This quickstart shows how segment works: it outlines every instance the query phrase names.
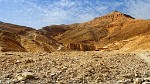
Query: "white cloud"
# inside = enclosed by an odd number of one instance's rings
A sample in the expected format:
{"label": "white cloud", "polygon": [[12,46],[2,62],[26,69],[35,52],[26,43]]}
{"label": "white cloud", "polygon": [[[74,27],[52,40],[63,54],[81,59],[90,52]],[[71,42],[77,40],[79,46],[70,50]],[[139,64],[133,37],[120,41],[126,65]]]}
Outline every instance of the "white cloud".
{"label": "white cloud", "polygon": [[[101,2],[98,0],[93,1],[91,0],[58,0],[60,1],[48,2],[46,3],[48,4],[43,7],[40,7],[40,9],[42,13],[43,17],[42,21],[48,24],[66,24],[77,23],[84,22],[94,19],[96,17],[98,17],[105,14],[109,12],[111,6],[112,10],[114,10],[116,6],[117,7],[121,5],[123,3],[117,2],[106,2],[108,3]],[[32,4],[34,7],[39,9],[39,6],[36,6]],[[31,5],[31,2],[30,3]]]}
{"label": "white cloud", "polygon": [[128,14],[136,18],[146,19],[150,19],[150,0],[126,0],[126,5],[127,9],[126,10]]}
{"label": "white cloud", "polygon": [[[3,17],[0,16],[0,20],[8,21],[8,22],[17,24],[22,25],[30,26],[36,28],[41,28],[41,27],[53,24],[68,24],[75,23],[86,22],[100,16],[108,13],[114,10],[118,7],[122,6],[125,2],[111,2],[99,0],[44,0],[42,1],[47,1],[43,4],[39,3],[38,1],[43,2],[40,0],[0,0],[0,7],[6,7],[5,10],[1,9],[0,8],[0,13],[6,12],[5,13],[7,14],[3,14]],[[130,2],[126,2],[128,10],[134,10],[136,6],[136,4],[135,4],[133,9],[129,9],[130,5],[134,3],[131,0]],[[133,15],[135,14],[131,12],[130,12],[129,13]],[[4,4],[6,5],[3,5]],[[147,6],[148,8],[148,5]]]}

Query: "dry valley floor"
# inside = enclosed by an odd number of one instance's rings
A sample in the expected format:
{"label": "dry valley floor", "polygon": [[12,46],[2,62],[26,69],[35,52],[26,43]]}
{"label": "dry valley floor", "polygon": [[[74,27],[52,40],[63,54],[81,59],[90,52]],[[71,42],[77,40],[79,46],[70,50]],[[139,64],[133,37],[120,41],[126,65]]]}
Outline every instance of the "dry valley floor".
{"label": "dry valley floor", "polygon": [[[104,51],[106,52],[101,51],[81,52],[77,52],[73,51],[75,52],[64,52],[42,53],[36,53],[14,52],[1,52],[0,55],[0,84],[31,84],[141,84],[145,82],[150,82],[150,66],[147,61],[144,60],[146,59],[141,59],[141,53],[120,53],[116,51]],[[147,58],[150,54],[150,53],[146,52]]]}

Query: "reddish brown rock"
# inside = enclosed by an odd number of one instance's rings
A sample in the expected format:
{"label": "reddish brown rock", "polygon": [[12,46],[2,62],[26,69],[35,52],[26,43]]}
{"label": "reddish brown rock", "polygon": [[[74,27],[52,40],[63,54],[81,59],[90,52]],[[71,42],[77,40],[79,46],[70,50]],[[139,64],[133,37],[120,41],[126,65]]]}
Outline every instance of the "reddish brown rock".
{"label": "reddish brown rock", "polygon": [[[115,11],[100,17],[98,17],[88,22],[68,25],[55,25],[43,27],[42,29],[38,30],[36,30],[32,28],[6,23],[0,22],[0,30],[9,32],[19,36],[20,41],[14,37],[7,36],[10,41],[9,43],[3,45],[5,45],[6,46],[13,45],[17,47],[18,48],[14,48],[10,49],[15,51],[19,48],[20,49],[16,51],[21,51],[42,52],[50,52],[59,50],[69,50],[63,45],[68,45],[70,49],[74,50],[78,50],[87,51],[95,50],[95,46],[97,51],[98,50],[122,50],[127,51],[142,50],[149,49],[150,47],[150,37],[149,39],[150,33],[150,20],[146,20],[136,19],[126,14],[116,11]],[[123,40],[127,40],[126,42]],[[1,39],[4,40],[4,39],[5,38]],[[16,39],[11,39],[14,38]],[[3,46],[2,49],[4,48]],[[8,51],[10,50],[5,50]]]}
{"label": "reddish brown rock", "polygon": [[22,26],[6,23],[0,22],[0,50],[3,51],[8,52],[6,51],[11,51],[26,52],[24,51],[33,52],[50,52],[55,51],[57,50],[59,46],[57,41],[52,38],[47,36],[41,32],[38,31],[34,29],[28,27]]}
{"label": "reddish brown rock", "polygon": [[72,50],[83,51],[92,51],[96,49],[95,46],[91,45],[81,44],[75,44],[71,43],[67,45],[67,49],[68,48]]}
{"label": "reddish brown rock", "polygon": [[[116,11],[110,13],[100,17],[98,17],[88,22],[83,23],[79,24],[75,24],[67,25],[67,28],[66,28],[66,26],[59,25],[62,27],[56,26],[55,26],[58,30],[62,29],[66,29],[66,30],[62,32],[63,31],[59,31],[60,33],[56,35],[51,35],[52,37],[53,38],[60,43],[64,44],[64,45],[72,43],[76,43],[77,44],[79,43],[87,45],[90,44],[95,45],[97,49],[104,49],[103,47],[107,46],[107,50],[121,50],[119,49],[125,50],[129,50],[129,51],[141,49],[146,49],[150,48],[149,41],[150,43],[149,39],[145,39],[142,37],[146,37],[150,35],[150,20],[148,20],[136,19],[126,14]],[[44,28],[40,30],[42,30],[46,31],[49,36],[50,36],[51,31],[48,31]],[[130,40],[127,42],[122,42],[125,40]],[[51,30],[51,25],[49,28],[47,26],[48,30],[50,28]],[[140,40],[137,38],[141,38]],[[131,39],[132,41],[132,42],[130,41]],[[140,43],[140,48],[139,46]],[[57,31],[56,33],[58,33]],[[134,37],[136,38],[133,38]]]}

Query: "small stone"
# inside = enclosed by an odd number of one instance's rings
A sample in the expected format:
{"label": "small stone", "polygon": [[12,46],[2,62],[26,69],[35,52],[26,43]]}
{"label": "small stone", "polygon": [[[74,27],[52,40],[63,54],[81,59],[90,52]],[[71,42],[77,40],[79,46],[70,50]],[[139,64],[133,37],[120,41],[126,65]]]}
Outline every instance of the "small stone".
{"label": "small stone", "polygon": [[50,63],[53,61],[48,61]]}
{"label": "small stone", "polygon": [[23,75],[22,76],[26,78],[27,79],[35,77],[34,76],[34,74],[30,72],[25,72],[21,74]]}
{"label": "small stone", "polygon": [[125,82],[126,81],[119,80],[119,82],[118,80],[116,84],[124,84]]}
{"label": "small stone", "polygon": [[134,82],[134,84],[141,84],[143,81],[143,79],[141,78],[136,78]]}
{"label": "small stone", "polygon": [[56,73],[51,73],[51,76],[54,76],[55,74]]}
{"label": "small stone", "polygon": [[150,84],[150,82],[144,82],[141,84]]}
{"label": "small stone", "polygon": [[16,62],[20,62],[18,59]]}
{"label": "small stone", "polygon": [[57,71],[58,74],[63,72],[61,71]]}
{"label": "small stone", "polygon": [[137,73],[135,73],[135,77],[139,77],[139,74]]}
{"label": "small stone", "polygon": [[21,76],[17,76],[17,81],[21,81],[26,80],[26,78]]}
{"label": "small stone", "polygon": [[63,67],[63,69],[67,69],[69,67],[64,66],[66,67]]}
{"label": "small stone", "polygon": [[22,81],[28,79],[34,78],[34,74],[30,72],[25,72],[21,74],[18,74],[16,77],[17,80],[14,81]]}
{"label": "small stone", "polygon": [[131,79],[126,79],[125,82],[127,84],[131,82]]}
{"label": "small stone", "polygon": [[35,61],[31,58],[27,58],[29,59],[25,60],[26,63],[31,63]]}
{"label": "small stone", "polygon": [[149,82],[150,82],[150,77],[146,78],[144,78],[144,81]]}
{"label": "small stone", "polygon": [[15,64],[20,63],[21,63],[18,59]]}

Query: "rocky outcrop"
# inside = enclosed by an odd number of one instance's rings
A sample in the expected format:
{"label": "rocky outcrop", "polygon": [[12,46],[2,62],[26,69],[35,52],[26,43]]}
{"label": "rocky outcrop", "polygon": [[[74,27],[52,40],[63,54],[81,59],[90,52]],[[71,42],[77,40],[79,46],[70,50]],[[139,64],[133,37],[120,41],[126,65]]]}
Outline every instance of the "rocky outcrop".
{"label": "rocky outcrop", "polygon": [[92,43],[100,41],[101,39],[107,37],[111,32],[118,31],[120,27],[121,28],[124,24],[124,23],[130,20],[134,20],[134,18],[130,16],[117,11],[113,11],[115,12],[111,12],[111,13],[101,17],[96,18],[88,22],[83,23],[79,24],[63,25],[54,25],[45,27],[40,30],[41,31],[48,36],[52,36],[53,38],[59,42],[64,44],[75,43],[83,43],[88,44],[86,43],[92,42]]}
{"label": "rocky outcrop", "polygon": [[[110,50],[108,49],[114,50],[118,49],[116,50],[131,48],[127,50],[146,49],[150,48],[149,43],[149,38],[141,38],[142,40],[137,39],[135,38],[134,40],[134,37],[139,37],[137,38],[144,37],[149,37],[150,33],[150,20],[144,20],[136,19],[126,14],[116,11],[115,11],[101,17],[96,18],[88,22],[83,23],[79,23],[68,25],[53,25],[44,27],[40,30],[36,30],[32,28],[17,25],[6,23],[0,22],[0,30],[2,31],[6,31],[12,33],[13,33],[19,36],[21,41],[16,41],[19,45],[25,49],[25,51],[35,51],[33,52],[40,51],[44,52],[42,51],[50,52],[60,50],[67,50],[67,48],[63,45],[67,45],[68,48],[72,50],[76,50],[87,51],[95,50],[95,46],[96,46],[96,50]],[[133,39],[132,41],[124,42],[122,41],[131,39],[132,37]],[[10,40],[11,42],[4,45],[9,45],[13,41],[18,39],[13,39],[15,40]],[[16,37],[10,37],[11,39]],[[128,46],[130,45],[135,45],[133,46]],[[93,45],[88,45],[91,44]]]}
{"label": "rocky outcrop", "polygon": [[111,13],[101,17],[97,18],[94,19],[98,19],[102,20],[106,19],[104,20],[108,19],[112,19],[113,21],[118,19],[119,17],[123,17],[135,19],[129,15],[125,14],[122,13],[117,11],[114,11],[112,12]]}
{"label": "rocky outcrop", "polygon": [[36,29],[34,29],[29,27],[17,25],[8,23],[0,22],[0,30],[4,30],[15,33],[19,34],[23,34],[27,31],[31,31]]}
{"label": "rocky outcrop", "polygon": [[44,27],[41,29],[39,31],[48,36],[55,37],[53,36],[57,36],[61,34],[62,34],[67,31],[70,27],[69,25],[50,25],[52,26],[48,26]]}
{"label": "rocky outcrop", "polygon": [[71,43],[67,45],[67,49],[68,48],[72,50],[83,51],[92,51],[96,49],[95,46],[91,45],[83,44],[77,44]]}
{"label": "rocky outcrop", "polygon": [[[63,29],[67,29],[63,32],[59,32],[61,33],[52,36],[54,39],[60,43],[64,44],[64,45],[72,43],[77,43],[75,44],[70,44],[73,46],[72,48],[74,51],[74,46],[76,50],[81,50],[81,49],[77,47],[79,46],[78,43],[81,43],[86,45],[90,44],[94,44],[96,47],[96,49],[104,50],[107,49],[115,49],[120,50],[120,49],[129,42],[122,42],[123,40],[127,40],[131,38],[136,37],[140,35],[143,35],[150,34],[146,32],[150,32],[150,20],[144,20],[136,19],[130,16],[131,15],[124,14],[120,12],[116,11],[115,11],[100,17],[96,18],[88,22],[83,23],[79,24],[75,24],[67,25],[69,27],[67,28],[64,26],[59,27],[58,25],[54,27],[59,30],[60,28]],[[147,41],[147,43],[144,45],[148,45],[147,47],[143,49],[150,48],[149,46],[149,41]],[[104,47],[110,45],[108,44],[112,44],[111,47],[104,48]],[[49,33],[53,32],[51,31],[47,31],[48,36],[50,36]],[[135,44],[136,45],[135,48],[138,49],[139,49],[138,44]],[[141,43],[140,47],[143,47],[142,45]],[[134,40],[132,43],[134,44]],[[117,45],[114,43],[118,43]],[[130,50],[132,46],[130,46]],[[136,49],[131,49],[134,50]],[[145,40],[147,40],[146,38]]]}
{"label": "rocky outcrop", "polygon": [[17,34],[5,31],[0,31],[0,51],[6,52],[7,51],[15,51],[20,52],[18,51],[23,52],[27,50],[20,44],[21,40],[21,37],[18,35]]}
{"label": "rocky outcrop", "polygon": [[[59,45],[56,44],[60,44],[58,42],[51,37],[49,36],[47,36],[41,32],[34,29],[22,26],[15,25],[13,24],[5,23],[1,22],[0,25],[0,37],[1,35],[0,40],[0,47],[1,51],[10,51],[25,52],[25,51],[30,52],[50,52],[57,51],[57,50],[59,46]],[[63,50],[62,48],[61,50]]]}

